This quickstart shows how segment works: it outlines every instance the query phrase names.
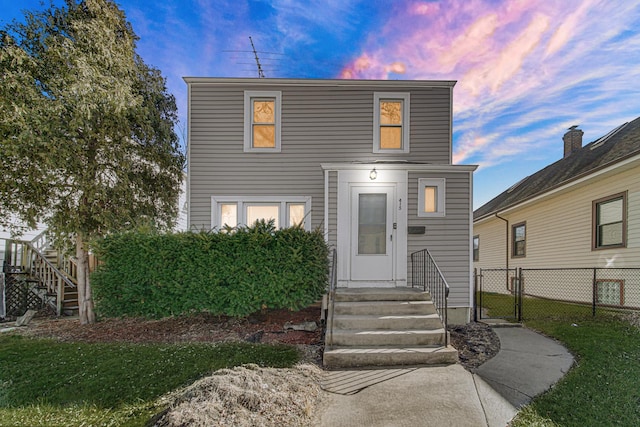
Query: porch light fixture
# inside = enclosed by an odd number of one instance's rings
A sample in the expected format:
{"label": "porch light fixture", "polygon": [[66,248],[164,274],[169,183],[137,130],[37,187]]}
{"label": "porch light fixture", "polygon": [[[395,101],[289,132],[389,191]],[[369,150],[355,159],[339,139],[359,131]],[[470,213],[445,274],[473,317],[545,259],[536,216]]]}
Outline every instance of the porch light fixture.
{"label": "porch light fixture", "polygon": [[377,177],[377,172],[375,168],[375,167],[370,171],[369,176],[370,180],[375,180]]}

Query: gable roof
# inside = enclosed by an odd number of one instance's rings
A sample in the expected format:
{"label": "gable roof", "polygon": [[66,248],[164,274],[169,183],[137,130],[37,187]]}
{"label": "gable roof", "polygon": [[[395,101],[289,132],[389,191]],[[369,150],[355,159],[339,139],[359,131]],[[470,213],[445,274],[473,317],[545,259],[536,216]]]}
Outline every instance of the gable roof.
{"label": "gable roof", "polygon": [[564,158],[525,178],[474,211],[474,221],[478,220],[518,204],[601,169],[622,161],[627,158],[640,154],[640,117],[614,129],[602,137],[588,144]]}

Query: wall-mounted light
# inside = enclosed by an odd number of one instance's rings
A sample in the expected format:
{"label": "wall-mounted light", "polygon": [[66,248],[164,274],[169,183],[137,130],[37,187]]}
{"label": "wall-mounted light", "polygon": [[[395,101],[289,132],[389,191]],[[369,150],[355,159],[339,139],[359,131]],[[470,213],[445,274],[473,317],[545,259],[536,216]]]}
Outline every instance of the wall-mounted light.
{"label": "wall-mounted light", "polygon": [[375,180],[377,177],[377,172],[375,168],[375,167],[370,171],[369,176],[370,180]]}

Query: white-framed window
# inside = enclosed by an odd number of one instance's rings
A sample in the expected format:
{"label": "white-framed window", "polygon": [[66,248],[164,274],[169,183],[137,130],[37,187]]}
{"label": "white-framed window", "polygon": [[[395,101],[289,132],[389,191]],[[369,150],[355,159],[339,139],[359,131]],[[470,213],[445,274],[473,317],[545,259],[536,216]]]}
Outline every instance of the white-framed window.
{"label": "white-framed window", "polygon": [[423,178],[418,180],[418,206],[417,217],[445,217],[445,178]]}
{"label": "white-framed window", "polygon": [[267,221],[274,220],[275,228],[285,228],[301,224],[305,230],[311,230],[311,220],[310,216],[311,206],[311,197],[289,196],[291,197],[273,196],[237,197],[215,196],[212,199],[212,226],[221,229],[225,227],[248,226],[252,225],[258,220],[263,219]]}
{"label": "white-framed window", "polygon": [[409,153],[410,97],[409,93],[374,92],[374,126],[373,133],[374,137],[373,150],[374,153]]}
{"label": "white-framed window", "polygon": [[244,91],[244,152],[281,152],[281,100],[282,96],[280,91]]}

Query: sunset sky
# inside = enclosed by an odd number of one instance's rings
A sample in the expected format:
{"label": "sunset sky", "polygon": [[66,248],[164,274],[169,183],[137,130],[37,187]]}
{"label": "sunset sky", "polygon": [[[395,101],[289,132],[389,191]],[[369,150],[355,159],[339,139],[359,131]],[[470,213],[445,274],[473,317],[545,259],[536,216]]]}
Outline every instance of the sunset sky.
{"label": "sunset sky", "polygon": [[[640,116],[640,2],[629,0],[518,0],[508,1],[486,0],[413,1],[340,0],[312,1],[277,0],[269,1],[249,0],[118,0],[139,38],[138,51],[147,63],[160,69],[167,79],[170,91],[176,96],[184,133],[188,93],[182,76],[258,77],[249,39],[253,37],[266,77],[306,78],[415,79],[458,80],[454,92],[454,163],[480,165],[475,175],[474,206],[479,207],[512,184],[562,157],[562,135],[569,126],[578,124],[584,132],[584,143],[597,139],[616,126]],[[40,0],[0,0],[0,26],[21,15],[20,10],[40,8]]]}

